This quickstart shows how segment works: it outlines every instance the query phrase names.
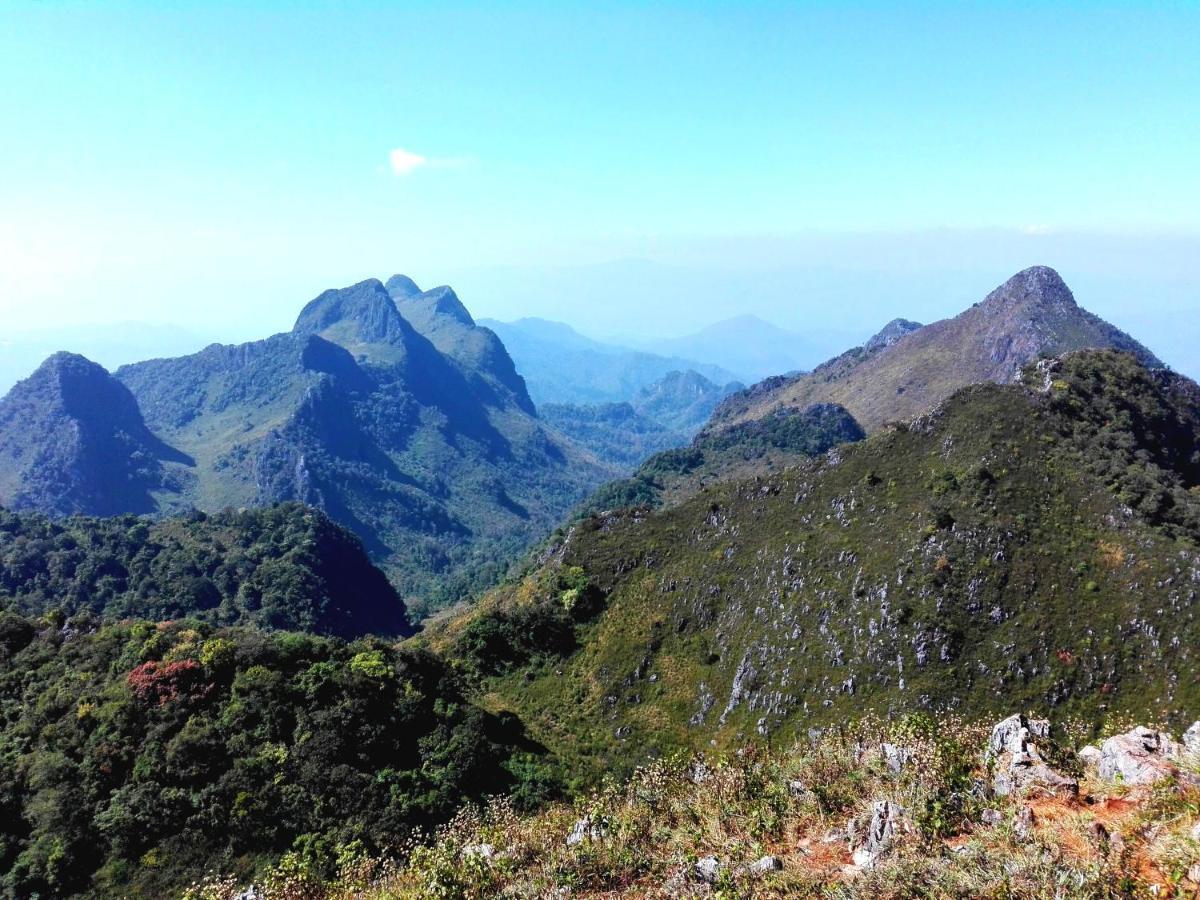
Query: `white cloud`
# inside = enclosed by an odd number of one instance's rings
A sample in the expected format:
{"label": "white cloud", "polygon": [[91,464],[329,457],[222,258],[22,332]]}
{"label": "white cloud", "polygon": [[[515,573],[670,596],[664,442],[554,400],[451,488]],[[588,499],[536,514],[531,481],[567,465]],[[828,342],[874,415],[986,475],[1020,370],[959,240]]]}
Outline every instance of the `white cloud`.
{"label": "white cloud", "polygon": [[390,165],[394,174],[401,177],[409,175],[418,168],[428,165],[430,161],[427,157],[401,148],[395,148],[389,152]]}

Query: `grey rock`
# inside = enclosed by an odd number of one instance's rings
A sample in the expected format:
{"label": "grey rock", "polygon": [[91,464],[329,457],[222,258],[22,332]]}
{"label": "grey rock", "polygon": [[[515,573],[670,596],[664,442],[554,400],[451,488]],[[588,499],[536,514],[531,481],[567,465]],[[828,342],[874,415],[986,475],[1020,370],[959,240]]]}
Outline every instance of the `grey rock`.
{"label": "grey rock", "polygon": [[997,809],[985,809],[981,814],[980,819],[983,824],[989,826],[995,826],[1000,824],[1004,820],[1002,815]]}
{"label": "grey rock", "polygon": [[1195,884],[1200,884],[1200,863],[1196,863],[1189,867],[1187,876],[1189,880]]}
{"label": "grey rock", "polygon": [[847,827],[848,840],[852,851],[855,865],[861,868],[869,868],[890,849],[898,834],[906,830],[908,825],[904,809],[895,803],[887,800],[874,802],[871,817],[861,838],[861,846],[858,823],[852,820]]}
{"label": "grey rock", "polygon": [[1191,833],[1191,839],[1200,842],[1200,822],[1193,826]]}
{"label": "grey rock", "polygon": [[1013,825],[1013,835],[1019,840],[1025,841],[1031,838],[1035,822],[1035,818],[1032,809],[1027,806],[1023,806],[1018,812],[1014,818]]}
{"label": "grey rock", "polygon": [[1196,721],[1185,731],[1182,737],[1182,741],[1186,752],[1194,756],[1200,757],[1200,721]]}
{"label": "grey rock", "polygon": [[750,874],[757,875],[762,875],[783,870],[783,865],[782,860],[773,855],[765,855],[747,867]]}
{"label": "grey rock", "polygon": [[880,748],[881,755],[889,770],[897,774],[901,772],[913,756],[909,749],[888,743],[883,743]]}
{"label": "grey rock", "polygon": [[566,839],[566,845],[569,847],[578,845],[586,841],[591,842],[603,841],[607,836],[609,831],[607,823],[602,820],[595,820],[590,817],[584,817],[575,822]]}
{"label": "grey rock", "polygon": [[707,856],[700,859],[693,867],[693,874],[701,881],[708,884],[715,884],[719,878],[722,868],[721,862],[715,856]]}
{"label": "grey rock", "polygon": [[1082,748],[1077,755],[1080,761],[1088,768],[1098,768],[1102,757],[1101,749],[1093,745],[1089,745]]}
{"label": "grey rock", "polygon": [[1144,726],[1138,726],[1129,732],[1109,738],[1101,744],[1098,776],[1105,781],[1137,785],[1150,784],[1178,773],[1177,761],[1181,755],[1181,747],[1170,736]]}
{"label": "grey rock", "polygon": [[1019,714],[1005,719],[993,728],[985,756],[988,762],[994,764],[993,790],[999,796],[1036,792],[1056,794],[1073,794],[1078,792],[1078,783],[1054,770],[1045,762],[1033,741],[1034,737],[1049,738],[1049,723],[1044,720],[1030,720]]}

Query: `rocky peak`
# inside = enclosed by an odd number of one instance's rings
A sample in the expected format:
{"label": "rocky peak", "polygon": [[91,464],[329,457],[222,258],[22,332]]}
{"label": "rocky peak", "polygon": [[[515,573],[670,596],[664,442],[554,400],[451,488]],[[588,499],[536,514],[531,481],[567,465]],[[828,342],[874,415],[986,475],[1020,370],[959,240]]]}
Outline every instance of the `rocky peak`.
{"label": "rocky peak", "polygon": [[401,311],[410,315],[446,317],[468,327],[475,327],[474,319],[450,286],[443,285],[415,294],[408,294],[392,291],[392,295]]}
{"label": "rocky peak", "polygon": [[295,333],[328,335],[332,332],[336,333],[335,342],[390,343],[403,340],[406,332],[405,324],[388,291],[378,279],[369,279],[346,288],[327,290],[306,305],[300,314],[293,329]]}
{"label": "rocky peak", "polygon": [[16,397],[36,394],[44,401],[59,405],[68,415],[87,420],[99,418],[119,421],[132,418],[140,423],[141,416],[130,392],[103,367],[79,354],[61,351],[49,356],[29,378],[15,386],[10,396]]}
{"label": "rocky peak", "polygon": [[1046,266],[1033,266],[1017,273],[986,296],[980,305],[985,308],[998,310],[1009,309],[1019,306],[1035,306],[1076,308],[1076,302],[1072,293],[1056,270]]}
{"label": "rocky peak", "polygon": [[871,351],[890,347],[906,335],[923,327],[920,323],[902,318],[895,318],[865,343],[864,349]]}
{"label": "rocky peak", "polygon": [[385,288],[392,297],[397,299],[415,296],[421,294],[421,290],[414,280],[403,274],[398,273],[390,277],[385,284]]}

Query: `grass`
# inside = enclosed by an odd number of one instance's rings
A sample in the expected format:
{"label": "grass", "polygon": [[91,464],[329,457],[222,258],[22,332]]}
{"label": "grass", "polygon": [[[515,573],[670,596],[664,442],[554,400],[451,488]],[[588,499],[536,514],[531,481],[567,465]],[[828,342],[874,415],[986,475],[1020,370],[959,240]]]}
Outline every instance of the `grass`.
{"label": "grass", "polygon": [[[1200,859],[1200,846],[1189,835],[1200,814],[1200,790],[1169,781],[1152,788],[1119,787],[1084,779],[1079,798],[988,798],[980,787],[989,777],[980,757],[986,731],[955,719],[916,718],[884,723],[869,719],[775,752],[751,743],[735,753],[682,754],[640,768],[627,780],[610,779],[591,793],[531,815],[517,815],[503,799],[466,810],[429,840],[401,848],[385,859],[369,859],[349,848],[339,877],[327,882],[312,878],[295,859],[286,862],[264,882],[266,898],[397,900],[415,898],[716,896],[728,898],[777,897],[873,898],[1162,898],[1191,896],[1200,886],[1188,880],[1188,869]],[[871,868],[854,867],[846,834],[848,821],[862,819],[878,799],[892,800],[906,811],[902,833]],[[235,886],[216,877],[192,889],[188,900],[229,900]],[[897,773],[888,766],[879,748],[884,741],[906,748],[911,756]],[[695,875],[695,863],[706,856],[719,861],[717,876],[709,883]],[[1033,810],[1033,833],[1022,837],[1011,824],[1026,804]],[[755,875],[748,866],[769,854],[780,860],[781,870]],[[588,822],[592,836],[569,847],[565,839],[580,820]],[[984,808],[999,812],[999,824],[981,824]]]}

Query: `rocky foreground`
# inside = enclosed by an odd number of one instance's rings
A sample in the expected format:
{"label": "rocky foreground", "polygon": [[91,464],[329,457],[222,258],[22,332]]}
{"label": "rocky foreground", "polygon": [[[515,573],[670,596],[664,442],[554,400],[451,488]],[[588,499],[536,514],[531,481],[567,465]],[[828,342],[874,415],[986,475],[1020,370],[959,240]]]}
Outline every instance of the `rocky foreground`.
{"label": "rocky foreground", "polygon": [[1048,722],[1015,714],[990,728],[946,720],[914,719],[809,733],[809,740],[780,755],[750,747],[728,758],[679,757],[642,768],[626,784],[611,783],[588,797],[522,818],[503,802],[466,810],[430,841],[399,849],[395,859],[369,859],[350,846],[343,850],[341,870],[332,877],[306,869],[302,855],[292,854],[262,885],[248,888],[217,877],[191,888],[191,900],[303,898],[664,897],[1192,897],[1200,895],[1200,721],[1180,738],[1140,725],[1089,743],[1070,724],[1054,731]]}

